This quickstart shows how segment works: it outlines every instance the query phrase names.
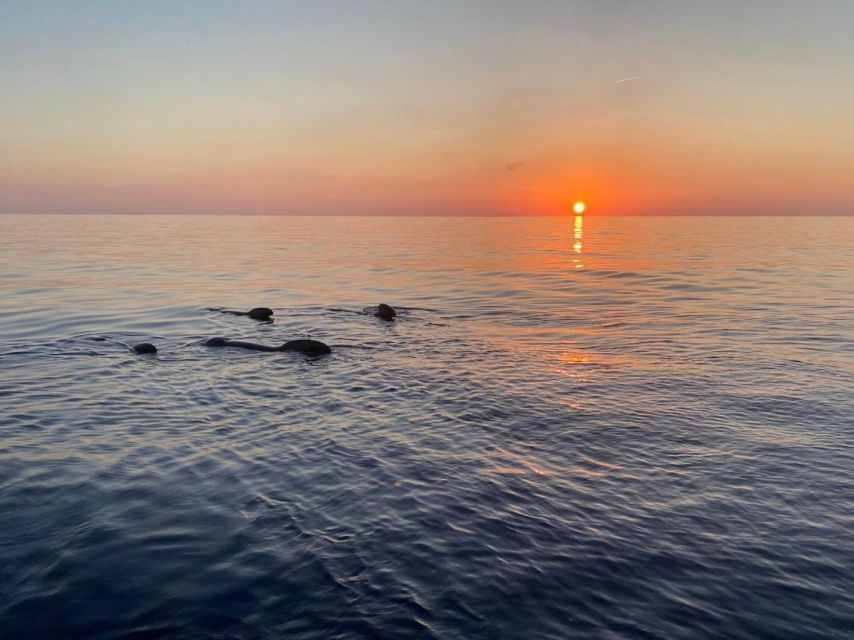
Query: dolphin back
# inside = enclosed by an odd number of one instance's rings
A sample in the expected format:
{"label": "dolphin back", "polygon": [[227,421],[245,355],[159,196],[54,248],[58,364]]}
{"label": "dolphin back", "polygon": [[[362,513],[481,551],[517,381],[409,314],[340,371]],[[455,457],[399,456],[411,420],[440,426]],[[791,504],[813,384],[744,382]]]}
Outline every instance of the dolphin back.
{"label": "dolphin back", "polygon": [[316,356],[325,355],[331,353],[331,348],[324,343],[316,340],[308,339],[296,339],[284,343],[279,349],[283,351],[297,351],[312,356]]}

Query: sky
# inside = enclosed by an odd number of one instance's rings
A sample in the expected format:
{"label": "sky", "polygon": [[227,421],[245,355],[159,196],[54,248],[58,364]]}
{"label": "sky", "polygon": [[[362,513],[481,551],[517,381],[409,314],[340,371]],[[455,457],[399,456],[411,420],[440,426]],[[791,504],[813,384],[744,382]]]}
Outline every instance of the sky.
{"label": "sky", "polygon": [[585,200],[592,214],[759,215],[845,215],[854,213],[854,8],[852,0],[775,0],[409,1],[85,1],[0,1],[0,213],[325,214],[392,215],[565,215],[575,200]]}

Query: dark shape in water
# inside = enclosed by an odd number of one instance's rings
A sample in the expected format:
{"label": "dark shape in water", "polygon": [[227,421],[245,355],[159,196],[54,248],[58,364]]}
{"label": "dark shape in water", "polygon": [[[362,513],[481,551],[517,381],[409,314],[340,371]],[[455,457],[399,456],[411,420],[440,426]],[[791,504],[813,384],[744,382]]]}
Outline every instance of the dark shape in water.
{"label": "dark shape in water", "polygon": [[304,353],[308,355],[315,356],[325,355],[331,353],[331,348],[324,343],[316,340],[308,339],[295,339],[285,343],[279,348],[283,351],[296,351]]}
{"label": "dark shape in water", "polygon": [[257,307],[259,308],[254,308],[247,312],[228,310],[221,310],[225,313],[236,315],[247,316],[253,319],[261,321],[271,321],[274,312],[271,309],[263,307]]}
{"label": "dark shape in water", "polygon": [[380,318],[387,321],[392,321],[396,317],[397,313],[395,309],[389,305],[380,302],[374,315]]}
{"label": "dark shape in water", "polygon": [[251,350],[269,352],[295,351],[303,353],[310,356],[316,356],[325,355],[331,353],[331,348],[324,343],[316,340],[306,339],[297,339],[286,342],[280,346],[275,347],[242,341],[232,340],[220,337],[215,337],[207,340],[204,344],[210,347],[237,347]]}
{"label": "dark shape in water", "polygon": [[157,353],[157,349],[154,344],[148,343],[140,343],[132,347],[133,351],[139,354],[153,354]]}

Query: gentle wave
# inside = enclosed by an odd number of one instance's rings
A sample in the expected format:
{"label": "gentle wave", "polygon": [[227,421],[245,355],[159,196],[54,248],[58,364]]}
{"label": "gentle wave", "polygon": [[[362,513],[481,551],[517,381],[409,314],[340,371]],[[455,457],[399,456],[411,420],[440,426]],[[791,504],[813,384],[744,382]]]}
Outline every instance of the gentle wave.
{"label": "gentle wave", "polygon": [[[34,229],[25,217],[0,217],[0,294],[0,627],[9,638],[353,638],[834,638],[850,636],[854,602],[850,592],[854,438],[854,283],[837,269],[850,258],[854,229],[851,220],[683,219],[675,230],[667,219],[324,219],[320,220],[204,218],[55,217]],[[333,345],[328,358],[205,348],[203,340],[215,335],[273,344],[303,336]],[[215,310],[273,307],[274,323],[261,323]],[[399,320],[388,324],[362,311],[381,300],[400,307]],[[143,340],[158,344],[156,356],[136,356],[127,347]],[[728,245],[713,242],[726,226]]]}

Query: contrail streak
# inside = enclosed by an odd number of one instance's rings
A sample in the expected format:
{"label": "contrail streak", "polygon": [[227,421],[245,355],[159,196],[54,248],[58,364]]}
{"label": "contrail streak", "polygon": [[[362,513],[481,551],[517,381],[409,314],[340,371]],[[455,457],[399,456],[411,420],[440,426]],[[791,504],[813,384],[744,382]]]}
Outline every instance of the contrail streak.
{"label": "contrail streak", "polygon": [[637,79],[637,77],[630,77],[622,79],[616,81],[615,83],[623,83],[632,81]]}

